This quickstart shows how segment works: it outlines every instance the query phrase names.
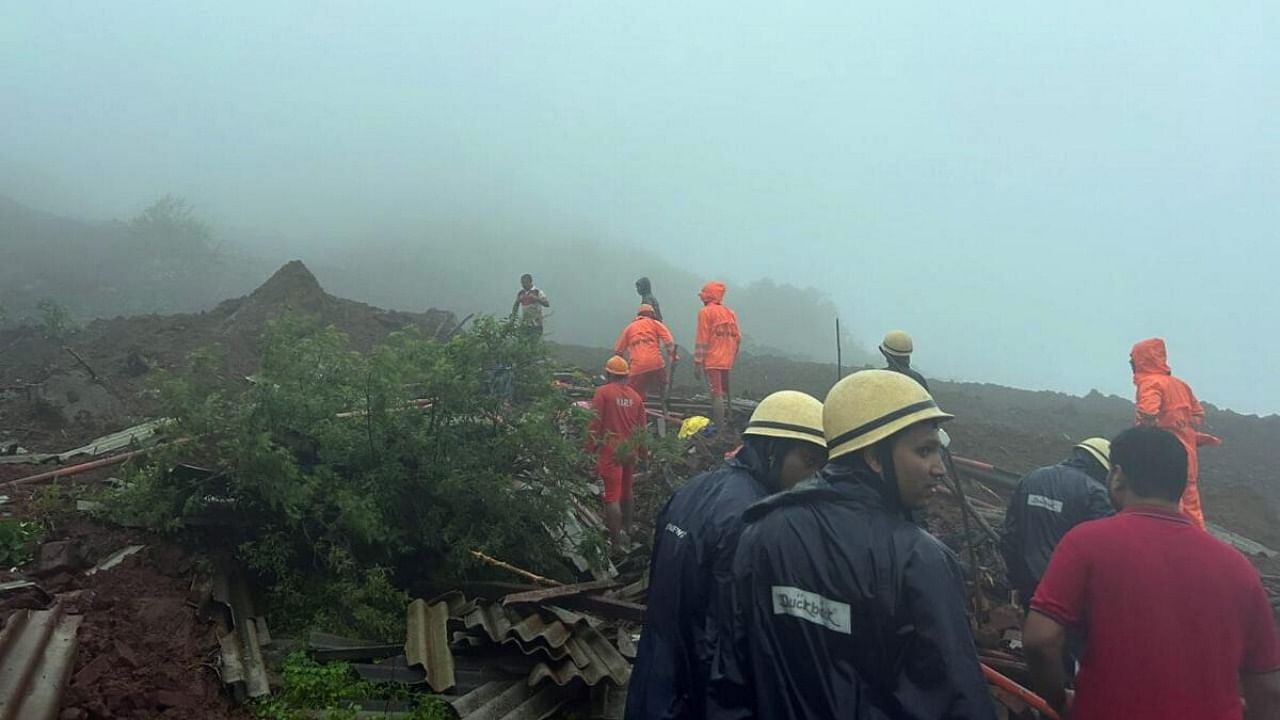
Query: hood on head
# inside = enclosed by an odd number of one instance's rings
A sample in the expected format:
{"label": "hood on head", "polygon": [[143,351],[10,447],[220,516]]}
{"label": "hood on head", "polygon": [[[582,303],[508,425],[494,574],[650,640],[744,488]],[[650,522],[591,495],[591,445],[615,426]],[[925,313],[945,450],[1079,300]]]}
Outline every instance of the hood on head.
{"label": "hood on head", "polygon": [[699,293],[700,298],[704,303],[721,303],[726,293],[726,286],[723,282],[715,281],[711,281],[706,284]]}
{"label": "hood on head", "polygon": [[635,283],[637,291],[643,294],[647,294],[651,292],[651,280],[647,277],[641,277]]}
{"label": "hood on head", "polygon": [[1167,362],[1167,353],[1165,343],[1162,338],[1151,338],[1136,343],[1131,350],[1131,359],[1134,364],[1134,373],[1171,374],[1171,370]]}

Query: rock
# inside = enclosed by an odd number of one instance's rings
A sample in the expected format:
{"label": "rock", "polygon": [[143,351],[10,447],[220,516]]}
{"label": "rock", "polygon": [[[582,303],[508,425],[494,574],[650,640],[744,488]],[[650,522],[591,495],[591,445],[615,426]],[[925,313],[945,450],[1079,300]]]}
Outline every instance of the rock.
{"label": "rock", "polygon": [[78,541],[67,540],[46,543],[39,548],[36,560],[36,575],[50,575],[66,572],[74,572],[85,566]]}

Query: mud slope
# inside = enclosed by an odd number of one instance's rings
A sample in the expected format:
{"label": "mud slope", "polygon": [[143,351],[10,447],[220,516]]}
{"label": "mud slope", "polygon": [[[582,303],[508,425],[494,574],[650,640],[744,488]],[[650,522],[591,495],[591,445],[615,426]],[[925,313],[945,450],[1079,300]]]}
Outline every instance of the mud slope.
{"label": "mud slope", "polygon": [[[929,380],[938,404],[958,417],[949,427],[957,454],[979,459],[1019,472],[1061,460],[1075,442],[1093,435],[1111,436],[1131,425],[1135,409],[1130,399],[1093,393],[1083,397],[1054,392],[1017,390],[996,385]],[[1208,518],[1280,550],[1280,485],[1274,468],[1275,448],[1280,447],[1280,416],[1259,417],[1226,411],[1207,405],[1207,418],[1211,431],[1224,439],[1225,447],[1201,449],[1201,486]],[[733,393],[756,399],[778,389],[800,389],[822,398],[837,377],[834,365],[749,356],[741,358],[733,376]],[[564,363],[593,369],[601,366],[609,353],[606,349],[557,345],[557,354]],[[676,384],[691,389],[699,388],[687,358],[677,367]]]}

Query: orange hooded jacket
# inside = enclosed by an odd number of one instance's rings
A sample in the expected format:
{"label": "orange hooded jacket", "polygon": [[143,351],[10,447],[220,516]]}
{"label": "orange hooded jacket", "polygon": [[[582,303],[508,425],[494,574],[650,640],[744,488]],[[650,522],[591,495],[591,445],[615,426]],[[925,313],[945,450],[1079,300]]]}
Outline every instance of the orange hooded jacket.
{"label": "orange hooded jacket", "polygon": [[1204,409],[1189,386],[1179,378],[1172,376],[1167,360],[1167,353],[1164,341],[1158,337],[1137,342],[1131,351],[1134,373],[1134,383],[1137,388],[1137,423],[1142,424],[1153,424],[1176,434],[1191,453],[1197,445],[1197,427],[1204,423]]}
{"label": "orange hooded jacket", "polygon": [[622,332],[615,346],[615,353],[627,356],[630,364],[630,374],[634,376],[664,368],[666,364],[662,351],[663,345],[674,346],[675,341],[670,331],[662,322],[648,316],[637,316]]}
{"label": "orange hooded jacket", "polygon": [[705,305],[699,312],[695,345],[695,364],[709,370],[728,370],[732,369],[741,341],[736,314],[722,303],[727,288],[724,283],[714,281],[706,284],[698,295]]}
{"label": "orange hooded jacket", "polygon": [[1198,429],[1204,424],[1205,411],[1192,390],[1184,381],[1172,375],[1167,360],[1166,346],[1162,338],[1152,338],[1135,343],[1131,351],[1134,374],[1133,379],[1136,389],[1136,425],[1153,425],[1172,432],[1183,444],[1188,456],[1188,484],[1181,503],[1182,510],[1204,528],[1204,520],[1198,493],[1198,445],[1221,445],[1221,440]]}

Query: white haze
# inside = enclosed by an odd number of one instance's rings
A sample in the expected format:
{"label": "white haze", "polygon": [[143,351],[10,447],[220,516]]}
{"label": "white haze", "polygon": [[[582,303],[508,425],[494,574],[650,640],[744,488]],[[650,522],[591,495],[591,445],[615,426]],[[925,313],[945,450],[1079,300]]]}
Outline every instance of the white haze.
{"label": "white haze", "polygon": [[226,235],[264,238],[262,249],[325,259],[375,239],[443,243],[422,228],[500,228],[518,245],[524,233],[642,247],[704,278],[771,279],[825,290],[867,348],[882,331],[901,326],[917,337],[918,362],[934,375],[1036,388],[1131,394],[1126,355],[1133,341],[1156,334],[1168,339],[1173,367],[1206,401],[1248,412],[1280,411],[1280,378],[1270,367],[1279,350],[1276,231],[1280,204],[1280,3],[878,4],[742,2],[265,3],[219,2],[9,2],[0,19],[0,192],[47,210],[87,218],[127,217],[161,193],[189,198]]}

